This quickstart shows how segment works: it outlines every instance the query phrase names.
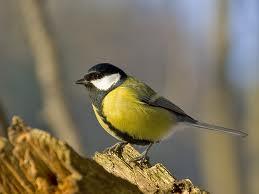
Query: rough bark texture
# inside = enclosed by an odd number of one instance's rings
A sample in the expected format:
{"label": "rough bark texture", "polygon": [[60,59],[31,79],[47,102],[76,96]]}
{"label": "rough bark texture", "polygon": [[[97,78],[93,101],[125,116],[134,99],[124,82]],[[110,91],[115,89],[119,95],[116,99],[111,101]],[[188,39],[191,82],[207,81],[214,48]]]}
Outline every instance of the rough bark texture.
{"label": "rough bark texture", "polygon": [[176,180],[160,163],[153,166],[149,164],[141,165],[137,163],[129,163],[128,160],[140,154],[134,148],[128,145],[122,154],[123,158],[116,156],[118,155],[95,153],[94,160],[82,157],[75,152],[70,146],[47,133],[38,129],[33,129],[29,127],[18,117],[14,117],[11,125],[8,130],[9,139],[0,137],[0,193],[16,194],[17,193],[54,193],[58,194],[64,193],[68,194],[79,193],[140,193],[207,193],[192,185],[191,180]]}

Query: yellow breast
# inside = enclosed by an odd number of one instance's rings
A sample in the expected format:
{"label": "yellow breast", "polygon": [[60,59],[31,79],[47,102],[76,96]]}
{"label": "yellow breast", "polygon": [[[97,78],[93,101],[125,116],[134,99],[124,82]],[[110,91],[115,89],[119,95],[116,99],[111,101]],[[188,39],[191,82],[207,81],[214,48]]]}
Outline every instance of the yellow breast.
{"label": "yellow breast", "polygon": [[102,117],[98,114],[97,108],[93,105],[92,104],[94,112],[99,123],[109,134],[116,138],[120,140],[124,140],[120,138],[115,132],[111,130],[107,123],[104,122]]}
{"label": "yellow breast", "polygon": [[[103,100],[103,113],[108,121],[116,128],[125,133],[137,139],[141,139],[153,141],[158,141],[168,134],[170,129],[171,125],[175,123],[175,120],[170,112],[165,109],[157,107],[150,106],[138,100],[136,93],[133,88],[126,87],[120,86],[109,93]],[[102,126],[107,129],[106,125],[101,123]]]}

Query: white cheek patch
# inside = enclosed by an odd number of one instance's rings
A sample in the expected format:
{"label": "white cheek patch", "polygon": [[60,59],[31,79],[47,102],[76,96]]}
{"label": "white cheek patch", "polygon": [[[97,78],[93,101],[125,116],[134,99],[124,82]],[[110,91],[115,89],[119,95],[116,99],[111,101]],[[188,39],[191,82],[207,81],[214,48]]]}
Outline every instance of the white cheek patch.
{"label": "white cheek patch", "polygon": [[92,80],[91,82],[94,86],[100,90],[108,90],[110,88],[119,81],[121,76],[120,75],[119,73],[115,73],[117,74],[113,74],[105,76],[102,78],[96,80]]}

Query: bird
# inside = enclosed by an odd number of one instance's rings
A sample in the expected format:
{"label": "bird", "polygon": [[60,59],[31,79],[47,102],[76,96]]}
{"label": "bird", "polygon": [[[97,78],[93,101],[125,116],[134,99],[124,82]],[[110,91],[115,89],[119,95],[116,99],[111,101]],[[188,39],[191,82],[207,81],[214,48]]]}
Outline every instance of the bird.
{"label": "bird", "polygon": [[148,153],[152,145],[159,142],[164,139],[176,129],[179,124],[183,124],[191,127],[208,129],[210,130],[223,132],[243,137],[247,136],[247,134],[239,130],[232,129],[214,125],[197,120],[185,113],[183,110],[166,98],[160,95],[145,83],[126,73],[121,69],[110,63],[100,63],[91,67],[85,75],[80,79],[76,81],[76,84],[83,85],[87,89],[92,106],[97,119],[101,126],[112,136],[120,141],[109,149],[109,151],[121,153],[126,144],[131,144],[147,146],[146,147],[145,151],[139,156],[130,160],[134,162],[146,162],[149,158]]}

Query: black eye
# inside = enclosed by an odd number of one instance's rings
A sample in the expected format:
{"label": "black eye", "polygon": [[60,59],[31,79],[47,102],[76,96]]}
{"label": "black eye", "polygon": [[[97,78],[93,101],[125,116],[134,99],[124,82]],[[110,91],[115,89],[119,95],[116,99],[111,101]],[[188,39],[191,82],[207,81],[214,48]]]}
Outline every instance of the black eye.
{"label": "black eye", "polygon": [[99,79],[103,77],[103,74],[102,73],[95,72],[85,75],[85,79],[89,81]]}
{"label": "black eye", "polygon": [[95,79],[99,79],[103,77],[102,74],[99,73],[95,75]]}

